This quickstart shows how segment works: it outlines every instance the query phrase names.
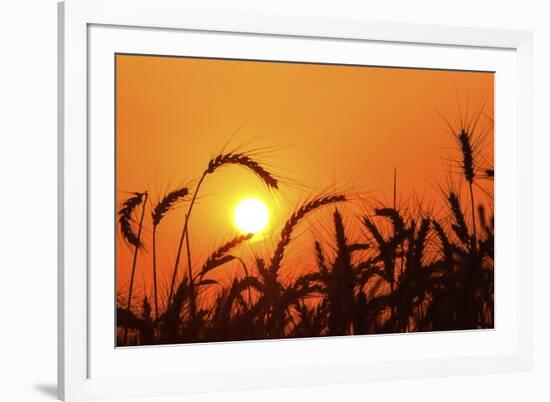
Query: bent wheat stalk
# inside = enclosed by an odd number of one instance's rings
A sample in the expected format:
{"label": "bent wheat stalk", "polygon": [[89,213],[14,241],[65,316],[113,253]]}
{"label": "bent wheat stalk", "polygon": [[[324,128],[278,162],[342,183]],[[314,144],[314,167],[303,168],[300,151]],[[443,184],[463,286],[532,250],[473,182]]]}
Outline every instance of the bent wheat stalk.
{"label": "bent wheat stalk", "polygon": [[[188,230],[190,217],[198,194],[201,186],[207,175],[212,174],[221,167],[228,165],[234,165],[241,166],[251,171],[261,179],[268,188],[278,189],[278,180],[268,171],[250,156],[245,153],[229,153],[225,154],[221,154],[210,160],[207,168],[200,177],[196,187],[186,215],[179,243],[169,292],[168,303],[171,301],[175,282],[177,275],[184,239],[187,237],[186,247],[188,264],[188,275],[190,279],[190,292],[194,293],[192,280],[191,253],[189,245]],[[191,293],[191,314],[194,314],[194,297]]]}
{"label": "bent wheat stalk", "polygon": [[471,205],[471,212],[473,236],[472,247],[475,253],[477,247],[477,235],[475,213],[475,208],[473,186],[475,176],[474,161],[474,151],[472,145],[471,134],[463,128],[458,136],[458,141],[460,145],[460,149],[462,154],[462,165],[464,176],[469,186],[470,199]]}
{"label": "bent wheat stalk", "polygon": [[301,219],[302,219],[308,214],[320,207],[333,203],[346,201],[346,197],[343,195],[330,195],[328,196],[316,198],[304,204],[295,211],[287,221],[281,232],[279,241],[270,262],[269,271],[271,274],[275,275],[280,267],[286,248],[290,242],[292,233],[294,229]]}
{"label": "bent wheat stalk", "polygon": [[157,204],[152,210],[151,215],[153,226],[152,245],[153,271],[154,293],[155,314],[155,318],[158,322],[158,299],[157,276],[156,251],[156,237],[157,227],[169,211],[173,207],[185,197],[189,194],[189,189],[186,187],[182,187],[166,194]]}
{"label": "bent wheat stalk", "polygon": [[228,253],[242,243],[252,238],[254,233],[247,233],[249,234],[239,235],[235,237],[221,246],[212,253],[203,265],[198,277],[202,279],[207,273],[220,266],[235,259],[236,257]]}
{"label": "bent wheat stalk", "polygon": [[[143,223],[145,208],[148,196],[147,191],[143,193],[135,193],[135,195],[124,202],[119,212],[119,222],[123,238],[130,244],[134,246],[134,252],[129,289],[126,309],[128,313],[130,312],[136,265],[139,249],[143,247],[141,240],[141,234]],[[133,212],[140,204],[143,204],[137,235],[134,233],[131,224]],[[124,331],[124,344],[127,344],[128,328],[126,327]]]}

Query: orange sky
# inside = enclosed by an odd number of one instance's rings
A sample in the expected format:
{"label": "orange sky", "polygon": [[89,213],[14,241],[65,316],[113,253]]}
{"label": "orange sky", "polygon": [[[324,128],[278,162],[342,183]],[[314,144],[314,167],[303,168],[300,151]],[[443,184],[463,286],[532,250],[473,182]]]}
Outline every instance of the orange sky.
{"label": "orange sky", "polygon": [[[257,178],[242,168],[229,167],[207,178],[190,222],[190,237],[194,262],[198,267],[215,247],[237,234],[231,219],[232,209],[240,199],[252,195],[263,199],[273,210],[272,220],[265,237],[243,247],[236,252],[246,257],[256,253],[268,258],[282,224],[297,203],[311,195],[330,188],[367,198],[388,201],[392,199],[394,169],[397,169],[398,197],[404,204],[414,193],[426,203],[438,205],[441,195],[435,183],[444,184],[450,158],[455,158],[453,138],[441,115],[452,122],[461,116],[471,116],[474,107],[486,102],[480,125],[488,126],[494,110],[494,78],[492,73],[442,71],[205,59],[118,55],[116,71],[117,202],[127,197],[127,192],[148,190],[153,202],[178,185],[190,183],[201,175],[210,159],[230,140],[226,150],[269,147],[259,158],[283,179],[279,193],[267,191]],[[160,283],[167,283],[172,269],[185,206],[169,213],[158,229],[158,259]],[[326,212],[301,224],[289,253],[287,264],[311,255],[311,236],[324,237],[323,228],[330,228]],[[143,235],[147,251],[139,256],[136,274],[136,294],[152,290],[150,212],[147,208]],[[127,292],[132,251],[117,237],[117,290]],[[484,156],[490,164],[493,160],[493,131],[485,139]],[[348,220],[353,221],[358,210],[366,210],[365,203],[356,203],[348,208]],[[223,267],[230,277],[237,267]]]}

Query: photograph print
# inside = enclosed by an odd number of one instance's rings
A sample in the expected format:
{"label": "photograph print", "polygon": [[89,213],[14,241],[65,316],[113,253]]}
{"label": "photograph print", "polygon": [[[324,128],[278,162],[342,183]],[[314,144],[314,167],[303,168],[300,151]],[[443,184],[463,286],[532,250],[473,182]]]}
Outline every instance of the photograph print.
{"label": "photograph print", "polygon": [[485,329],[494,329],[494,72],[485,72],[272,61],[121,54],[115,55],[115,215],[116,347],[132,346]]}

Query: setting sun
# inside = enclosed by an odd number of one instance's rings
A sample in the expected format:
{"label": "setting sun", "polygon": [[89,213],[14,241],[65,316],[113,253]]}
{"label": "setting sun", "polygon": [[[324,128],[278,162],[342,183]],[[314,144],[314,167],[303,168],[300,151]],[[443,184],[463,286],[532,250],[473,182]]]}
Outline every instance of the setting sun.
{"label": "setting sun", "polygon": [[269,219],[269,214],[266,205],[261,201],[255,198],[246,198],[239,202],[234,211],[234,222],[239,230],[244,233],[260,233],[266,226]]}

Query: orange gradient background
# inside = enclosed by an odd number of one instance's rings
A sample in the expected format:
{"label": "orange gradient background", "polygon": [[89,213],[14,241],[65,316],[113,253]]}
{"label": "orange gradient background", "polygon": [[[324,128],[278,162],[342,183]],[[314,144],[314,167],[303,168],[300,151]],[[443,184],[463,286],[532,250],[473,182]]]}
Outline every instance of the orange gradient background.
{"label": "orange gradient background", "polygon": [[[271,221],[265,234],[235,250],[244,259],[257,255],[268,258],[278,238],[279,230],[296,205],[315,194],[330,191],[348,193],[354,201],[341,207],[352,237],[362,236],[358,215],[380,202],[393,205],[394,171],[397,175],[397,201],[400,208],[415,208],[419,199],[427,212],[440,213],[444,198],[439,185],[445,188],[449,171],[457,172],[455,141],[445,119],[458,130],[460,117],[471,118],[475,107],[485,106],[478,126],[485,131],[481,155],[487,167],[493,164],[493,133],[490,128],[494,107],[494,75],[490,73],[367,67],[126,55],[118,55],[116,61],[116,186],[117,205],[133,192],[148,191],[150,199],[145,214],[143,237],[145,249],[138,258],[134,292],[136,296],[152,293],[151,208],[164,194],[180,185],[191,184],[204,172],[210,158],[221,151],[261,149],[258,159],[281,178],[280,191],[270,191],[251,173],[239,167],[227,167],[206,178],[190,222],[190,238],[194,270],[198,270],[211,251],[238,233],[232,221],[233,208],[240,199],[251,196],[262,199],[271,209]],[[283,264],[283,278],[293,276],[292,270],[313,269],[313,238],[329,238],[333,206],[300,223]],[[157,259],[161,297],[167,293],[187,204],[183,203],[162,221],[157,232]],[[133,252],[124,242],[117,231],[116,252],[117,293],[127,295]],[[228,279],[240,274],[238,263],[220,267],[219,277]],[[486,202],[491,203],[492,182],[483,189],[489,194]],[[180,273],[187,271],[186,262],[182,257]]]}

